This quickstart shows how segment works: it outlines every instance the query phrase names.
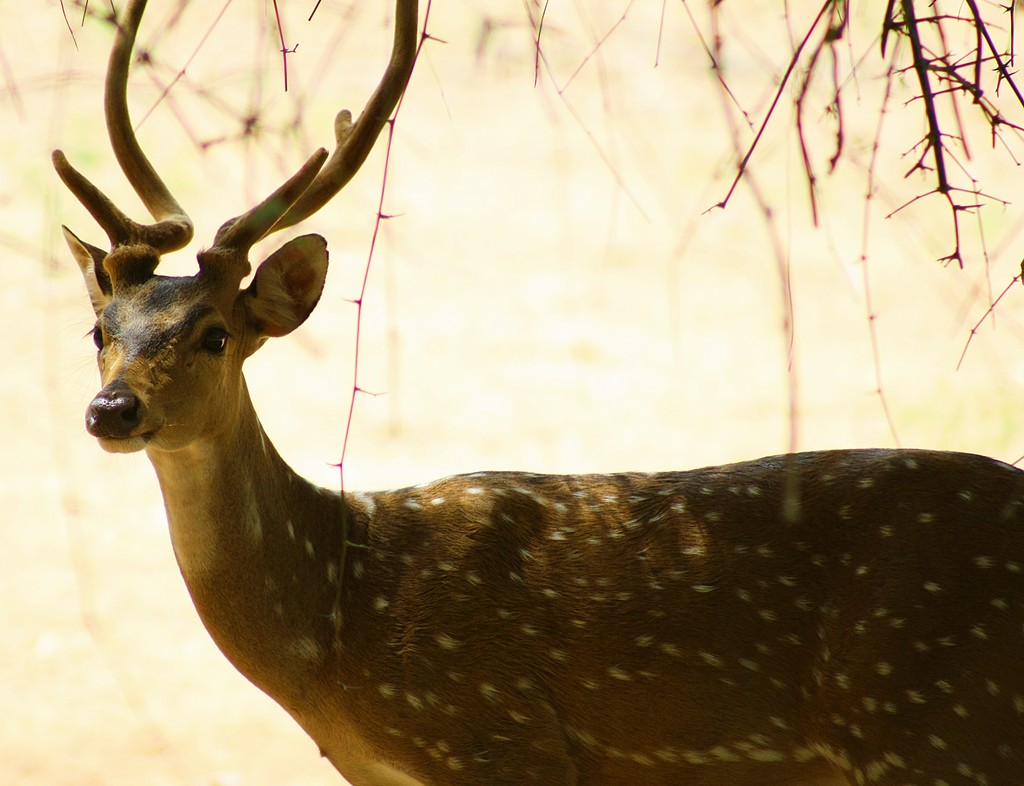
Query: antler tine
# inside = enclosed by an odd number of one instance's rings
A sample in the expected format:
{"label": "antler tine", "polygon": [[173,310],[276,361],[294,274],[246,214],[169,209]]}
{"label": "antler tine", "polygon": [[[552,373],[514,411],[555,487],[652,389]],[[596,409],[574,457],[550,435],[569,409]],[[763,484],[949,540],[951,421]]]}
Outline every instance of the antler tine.
{"label": "antler tine", "polygon": [[146,6],[146,0],[131,0],[118,27],[108,64],[104,102],[106,122],[113,151],[126,177],[157,223],[144,228],[145,240],[155,239],[154,246],[165,252],[176,250],[184,246],[191,240],[193,232],[192,221],[170,192],[152,166],[139,145],[132,126],[127,105],[127,77],[138,28]]}
{"label": "antler tine", "polygon": [[131,236],[131,229],[137,225],[129,218],[101,191],[90,181],[70,164],[62,150],[54,150],[51,156],[53,165],[62,181],[72,193],[86,208],[108,236],[112,245]]}
{"label": "antler tine", "polygon": [[335,120],[336,146],[331,156],[309,188],[266,233],[275,232],[298,223],[318,211],[346,185],[363,164],[407,86],[416,59],[418,26],[418,0],[396,0],[395,29],[391,56],[383,77],[358,120],[353,124],[349,110],[341,110]]}
{"label": "antler tine", "polygon": [[224,260],[213,264],[231,265],[242,278],[250,272],[247,254],[250,247],[267,233],[280,217],[311,185],[329,156],[324,148],[319,148],[295,174],[263,201],[245,213],[224,223],[218,231],[212,248],[199,254],[201,269],[211,269],[211,260]]}
{"label": "antler tine", "polygon": [[83,175],[73,168],[60,150],[54,151],[52,158],[55,169],[62,180],[105,231],[112,245],[138,241],[146,243],[162,254],[184,247],[192,239],[193,227],[191,220],[171,194],[144,154],[136,138],[129,116],[127,104],[127,77],[137,32],[147,0],[132,0],[118,24],[106,72],[104,104],[106,126],[114,154],[123,172],[155,220],[154,224],[140,224],[129,218],[105,195]]}

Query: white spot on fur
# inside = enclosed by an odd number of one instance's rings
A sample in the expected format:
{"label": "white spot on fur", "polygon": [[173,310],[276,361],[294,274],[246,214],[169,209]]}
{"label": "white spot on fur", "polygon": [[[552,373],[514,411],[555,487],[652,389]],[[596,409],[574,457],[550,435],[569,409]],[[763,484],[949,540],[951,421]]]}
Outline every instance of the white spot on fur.
{"label": "white spot on fur", "polygon": [[463,644],[453,637],[445,633],[440,633],[434,637],[436,642],[442,649],[450,651],[455,650]]}
{"label": "white spot on fur", "polygon": [[316,661],[321,655],[321,650],[319,646],[313,639],[307,637],[303,637],[294,641],[290,647],[291,654],[307,661]]}

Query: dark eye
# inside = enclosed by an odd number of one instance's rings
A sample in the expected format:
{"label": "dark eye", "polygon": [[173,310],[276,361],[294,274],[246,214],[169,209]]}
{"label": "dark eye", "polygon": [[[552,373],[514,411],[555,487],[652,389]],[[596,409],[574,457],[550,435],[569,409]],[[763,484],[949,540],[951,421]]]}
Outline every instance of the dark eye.
{"label": "dark eye", "polygon": [[224,328],[214,327],[207,331],[202,340],[202,346],[204,350],[214,354],[220,354],[225,350],[229,336],[228,332]]}
{"label": "dark eye", "polygon": [[94,343],[98,350],[102,350],[104,346],[104,339],[102,331],[98,324],[92,329],[91,333]]}

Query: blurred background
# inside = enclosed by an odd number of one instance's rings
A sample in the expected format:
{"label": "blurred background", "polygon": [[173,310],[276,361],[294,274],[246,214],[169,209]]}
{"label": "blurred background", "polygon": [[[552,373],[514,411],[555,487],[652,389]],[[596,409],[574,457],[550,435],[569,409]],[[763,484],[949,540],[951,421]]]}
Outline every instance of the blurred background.
{"label": "blurred background", "polygon": [[[910,72],[886,80],[879,39],[884,2],[857,2],[836,52],[844,124],[835,120],[831,63],[805,98],[805,138],[817,175],[815,227],[795,120],[796,85],[788,85],[727,208],[718,209],[820,5],[749,0],[721,3],[714,19],[705,3],[557,0],[547,7],[504,0],[438,0],[430,6],[429,35],[394,128],[380,230],[364,297],[359,387],[344,468],[346,488],[398,487],[461,471],[508,469],[560,472],[679,469],[798,449],[904,445],[978,452],[1015,462],[1024,452],[1016,405],[1024,388],[1024,287],[1014,286],[986,319],[990,304],[1021,270],[1024,219],[1016,137],[997,140],[971,110],[948,122],[969,141],[956,158],[991,198],[984,210],[960,213],[962,268],[939,261],[957,247],[948,203],[934,195],[892,212],[935,186],[930,172],[907,173],[921,154],[920,92]],[[83,429],[83,409],[98,387],[90,330],[94,319],[77,268],[60,239],[61,222],[96,244],[103,235],[53,174],[48,155],[57,147],[136,219],[145,214],[112,159],[102,121],[102,78],[111,36],[107,5],[0,0],[0,298],[9,323],[0,351],[0,704],[0,782],[18,785],[248,786],[341,783],[289,717],[230,668],[201,628],[173,562],[159,490],[146,457],[105,455]],[[139,40],[148,62],[134,70],[128,94],[142,145],[196,223],[196,245],[163,261],[163,272],[192,273],[195,252],[224,222],[267,194],[317,146],[333,144],[332,117],[343,106],[357,114],[388,60],[393,9],[384,0],[320,3],[273,3],[238,0],[223,4],[153,0]],[[293,467],[335,488],[353,382],[356,308],[385,177],[384,139],[353,182],[301,230],[327,236],[332,268],[320,307],[296,335],[267,344],[247,365],[247,377],[265,428]],[[724,91],[707,54],[719,33]],[[254,263],[284,240],[283,232],[252,252]],[[826,177],[840,127],[844,157]],[[1008,42],[1009,17],[997,16],[994,31]]]}

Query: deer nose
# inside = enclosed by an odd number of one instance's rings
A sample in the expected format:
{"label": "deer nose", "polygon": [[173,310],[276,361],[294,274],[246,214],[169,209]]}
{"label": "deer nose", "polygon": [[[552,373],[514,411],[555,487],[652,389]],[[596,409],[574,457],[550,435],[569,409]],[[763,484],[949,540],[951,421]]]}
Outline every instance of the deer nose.
{"label": "deer nose", "polygon": [[95,437],[112,438],[122,438],[130,436],[140,422],[140,401],[124,383],[114,383],[101,390],[89,404],[86,414],[86,427],[88,432]]}

